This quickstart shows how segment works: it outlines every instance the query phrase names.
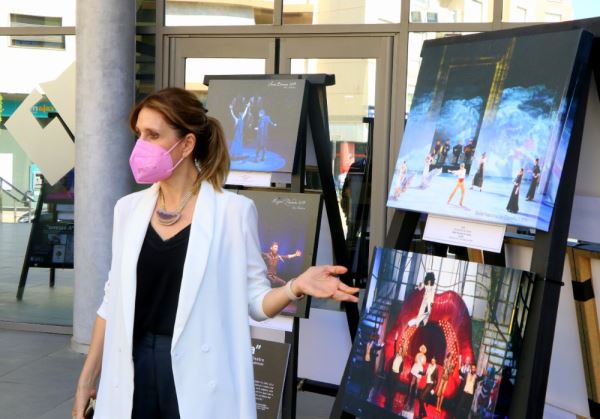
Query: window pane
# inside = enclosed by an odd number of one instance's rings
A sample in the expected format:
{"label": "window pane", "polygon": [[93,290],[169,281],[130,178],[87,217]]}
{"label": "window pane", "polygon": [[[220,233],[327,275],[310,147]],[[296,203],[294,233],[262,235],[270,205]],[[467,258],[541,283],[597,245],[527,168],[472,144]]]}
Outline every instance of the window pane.
{"label": "window pane", "polygon": [[410,0],[410,21],[416,23],[430,23],[477,22],[488,22],[492,21],[493,15],[493,0],[468,0],[458,1],[436,0]]}
{"label": "window pane", "polygon": [[273,24],[273,16],[274,0],[241,0],[233,1],[229,0],[217,1],[187,0],[167,0],[165,12],[165,26],[224,26],[266,24]]}
{"label": "window pane", "polygon": [[76,0],[33,1],[15,0],[0,0],[0,26],[8,27],[23,26],[75,26],[76,4]]}
{"label": "window pane", "polygon": [[365,24],[388,23],[398,23],[400,20],[400,0],[284,0],[283,11],[283,20],[284,24]]}
{"label": "window pane", "polygon": [[556,22],[600,16],[600,2],[585,0],[557,0],[535,1],[509,0],[504,0],[503,13],[503,20],[510,22]]}
{"label": "window pane", "polygon": [[421,55],[420,57],[423,42],[427,40],[452,36],[459,36],[468,33],[456,33],[434,32],[414,32],[409,34],[408,58],[407,63],[407,79],[406,102],[406,113],[408,114],[411,105],[414,92],[421,63]]}
{"label": "window pane", "polygon": [[376,69],[376,59],[291,59],[291,73],[296,74],[327,73],[336,75],[336,84],[327,88],[327,104],[328,108],[330,137],[332,142],[334,178],[342,207],[341,213],[345,221],[346,227],[352,230],[358,197],[347,196],[342,200],[341,193],[349,173],[359,174],[360,163],[367,156],[368,130],[368,125],[363,122],[364,117],[374,116]]}
{"label": "window pane", "polygon": [[[2,264],[0,271],[0,321],[61,325],[71,325],[73,309],[73,269],[57,269],[54,289],[48,286],[49,269],[31,268],[28,274],[23,300],[16,300],[17,285],[26,252],[31,226],[28,222],[29,208],[21,202],[0,191],[0,260]],[[15,197],[20,197],[19,191],[32,194],[37,200],[41,184],[39,175],[40,169],[34,164],[15,139],[20,128],[11,126],[11,133],[6,127],[16,110],[34,89],[44,93],[39,84],[54,81],[75,59],[75,36],[64,36],[64,49],[17,48],[10,45],[10,37],[0,36],[0,62],[2,66],[0,81],[0,175],[12,183],[10,191]],[[29,127],[39,125],[41,135],[35,141],[45,141],[43,129],[54,119],[58,110],[50,97],[43,94],[30,109],[32,116]],[[63,234],[48,234],[49,253],[55,262],[72,260],[72,236]],[[64,221],[72,216],[72,205],[60,204],[63,208],[57,213]],[[47,221],[52,214],[49,207],[56,204],[48,204],[42,210],[40,219]],[[42,44],[47,37],[28,37],[34,42]],[[55,191],[70,193],[72,189],[64,189],[60,181]],[[45,252],[37,240],[37,248]],[[64,178],[73,180],[68,176]]]}
{"label": "window pane", "polygon": [[208,88],[203,82],[206,75],[253,74],[265,74],[266,59],[230,58],[187,58],[185,70],[185,89],[194,91],[202,102],[206,104]]}

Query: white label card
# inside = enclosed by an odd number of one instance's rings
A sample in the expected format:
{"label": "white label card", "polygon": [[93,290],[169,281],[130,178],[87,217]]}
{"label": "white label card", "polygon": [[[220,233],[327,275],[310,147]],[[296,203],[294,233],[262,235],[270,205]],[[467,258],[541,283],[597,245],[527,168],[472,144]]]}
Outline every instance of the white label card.
{"label": "white label card", "polygon": [[506,224],[498,224],[472,221],[429,214],[428,216],[423,236],[424,240],[495,252],[498,253],[501,251],[506,228]]}
{"label": "white label card", "polygon": [[236,185],[254,187],[271,187],[271,178],[272,174],[267,172],[238,171],[230,171],[227,178],[226,184],[231,185]]}

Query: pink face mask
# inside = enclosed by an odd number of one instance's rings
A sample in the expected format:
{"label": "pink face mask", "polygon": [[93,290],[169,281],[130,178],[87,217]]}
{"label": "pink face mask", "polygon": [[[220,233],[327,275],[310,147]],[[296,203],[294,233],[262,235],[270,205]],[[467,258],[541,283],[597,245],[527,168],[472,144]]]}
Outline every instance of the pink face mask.
{"label": "pink face mask", "polygon": [[179,164],[183,161],[183,156],[178,162],[174,164],[169,153],[183,141],[177,141],[170,149],[166,150],[159,146],[139,138],[137,141],[131,154],[129,161],[133,175],[137,183],[142,184],[151,184],[168,178]]}

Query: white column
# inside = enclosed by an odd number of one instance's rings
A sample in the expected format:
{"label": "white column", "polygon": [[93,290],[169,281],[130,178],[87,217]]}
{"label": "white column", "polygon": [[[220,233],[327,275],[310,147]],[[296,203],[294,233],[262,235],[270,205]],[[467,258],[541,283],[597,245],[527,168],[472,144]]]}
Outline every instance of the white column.
{"label": "white column", "polygon": [[131,191],[132,179],[128,163],[129,155],[133,145],[132,136],[128,129],[127,118],[134,101],[135,29],[135,0],[104,0],[100,1],[78,0],[77,5],[76,39],[77,45],[76,117],[75,210],[75,243],[74,258],[75,276],[74,313],[72,347],[83,351],[90,341],[92,328],[97,309],[103,297],[103,288],[110,267],[113,208],[118,199]]}

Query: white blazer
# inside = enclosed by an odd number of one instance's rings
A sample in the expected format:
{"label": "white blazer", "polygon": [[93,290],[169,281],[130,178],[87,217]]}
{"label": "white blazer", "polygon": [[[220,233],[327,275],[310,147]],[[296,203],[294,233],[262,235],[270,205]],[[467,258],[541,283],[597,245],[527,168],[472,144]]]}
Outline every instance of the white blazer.
{"label": "white blazer", "polygon": [[[257,230],[257,214],[253,201],[230,192],[216,192],[209,183],[203,181],[194,212],[184,267],[171,348],[172,366],[181,419],[256,418],[256,413],[248,315],[259,321],[267,318],[262,308],[263,297],[271,289],[261,254]],[[107,320],[101,374],[95,415],[96,419],[123,419],[132,417],[133,379],[132,342],[136,289],[136,272],[138,257],[159,193],[156,184],[146,190],[128,195],[116,202],[114,214],[111,269],[105,287],[105,297],[97,314]]]}

